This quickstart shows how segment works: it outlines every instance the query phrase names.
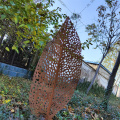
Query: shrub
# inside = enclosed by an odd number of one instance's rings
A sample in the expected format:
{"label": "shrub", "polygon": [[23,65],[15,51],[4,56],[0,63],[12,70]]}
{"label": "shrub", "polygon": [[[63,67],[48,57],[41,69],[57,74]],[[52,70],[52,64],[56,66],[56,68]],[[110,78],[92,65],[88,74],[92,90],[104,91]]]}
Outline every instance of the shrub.
{"label": "shrub", "polygon": [[[93,94],[98,97],[103,97],[104,95],[105,89],[101,86],[99,86],[97,82],[95,82],[90,90],[89,94]],[[85,82],[78,84],[76,89],[80,91],[81,93],[81,91],[85,93],[86,93],[87,89],[89,86],[91,82],[87,81],[86,80]]]}

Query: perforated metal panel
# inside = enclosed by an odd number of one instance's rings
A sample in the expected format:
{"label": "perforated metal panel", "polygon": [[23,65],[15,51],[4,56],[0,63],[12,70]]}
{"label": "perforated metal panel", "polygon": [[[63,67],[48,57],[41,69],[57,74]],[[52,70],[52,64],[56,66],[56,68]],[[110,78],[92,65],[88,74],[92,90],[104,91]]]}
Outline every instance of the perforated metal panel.
{"label": "perforated metal panel", "polygon": [[34,73],[33,80],[31,86],[29,98],[29,103],[33,114],[37,115],[35,116],[40,116],[40,114],[43,114],[46,119],[46,120],[50,120],[53,116],[67,104],[71,98],[77,85],[79,78],[80,80],[81,66],[82,61],[81,58],[81,45],[80,40],[77,33],[74,28],[72,23],[68,17],[63,24],[61,28],[54,39],[50,42],[48,43],[43,52],[37,65],[36,69]]}

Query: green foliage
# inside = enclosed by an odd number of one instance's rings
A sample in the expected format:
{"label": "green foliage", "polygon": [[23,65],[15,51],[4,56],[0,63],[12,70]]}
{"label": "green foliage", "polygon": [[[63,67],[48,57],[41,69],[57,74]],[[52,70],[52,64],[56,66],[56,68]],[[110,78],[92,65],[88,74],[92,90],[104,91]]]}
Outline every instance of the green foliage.
{"label": "green foliage", "polygon": [[[90,93],[88,94],[93,94],[98,97],[103,97],[104,95],[105,89],[101,86],[99,86],[97,82],[95,82],[90,90]],[[87,81],[84,82],[79,84],[76,89],[85,93],[91,82]]]}
{"label": "green foliage", "polygon": [[[68,112],[69,110],[69,114],[66,116],[71,120],[72,120],[73,117],[76,120],[82,120],[86,119],[87,120],[92,119],[94,118],[95,120],[108,119],[108,120],[111,119],[118,119],[120,114],[116,109],[116,106],[114,110],[112,107],[109,107],[109,111],[107,112],[103,111],[105,110],[101,110],[100,111],[99,106],[102,100],[102,99],[100,96],[99,98],[94,96],[94,94],[89,95],[89,96],[84,93],[81,91],[76,90],[73,95],[72,99],[70,101],[67,105],[67,107],[70,107],[71,109],[67,109],[67,108],[62,110],[58,112],[53,120],[62,120],[66,118],[63,114],[64,111]],[[116,100],[114,97],[111,101],[112,103],[112,106]],[[72,109],[73,111],[73,113],[70,118],[71,110]],[[117,103],[118,105],[118,102]]]}
{"label": "green foliage", "polygon": [[120,46],[116,44],[113,48],[110,49],[112,49],[108,54],[105,59],[104,58],[103,64],[108,70],[112,72],[112,70],[114,66],[118,55],[118,51],[120,50]]}
{"label": "green foliage", "polygon": [[29,98],[28,94],[30,89],[30,84],[31,82],[27,80],[19,78],[10,78],[6,76],[1,76],[0,81],[1,85],[0,83],[0,95],[2,98],[2,102],[0,99],[0,103],[1,101],[3,105],[0,108],[0,119],[7,119],[9,118],[14,119],[20,117],[22,120],[22,117],[27,118],[29,118],[31,113],[30,112],[29,106],[27,106],[28,104],[28,96]]}
{"label": "green foliage", "polygon": [[10,51],[8,47],[4,48],[8,51]]}
{"label": "green foliage", "polygon": [[[2,106],[0,106],[0,120],[4,120],[11,119],[13,120],[18,119],[22,120],[25,119],[25,120],[29,119],[36,120],[37,118],[33,115],[31,114],[29,106],[28,97],[29,97],[28,95],[30,88],[31,81],[21,78],[10,78],[6,76],[1,75],[0,78],[0,96],[2,96],[2,101],[0,100],[2,103]],[[73,120],[73,118],[76,120],[94,119],[91,117],[95,115],[97,116],[96,119],[113,119],[119,119],[120,114],[120,110],[116,108],[120,103],[120,99],[118,98],[112,97],[110,101],[110,102],[112,106],[109,107],[109,111],[108,112],[102,111],[99,110],[99,106],[101,101],[102,101],[102,97],[99,97],[99,98],[92,93],[90,92],[92,94],[86,95],[84,92],[84,87],[83,90],[78,91],[78,90],[75,91],[72,98],[66,106],[67,107],[63,109],[56,114],[53,120]],[[6,101],[11,100],[8,102],[3,104],[3,101],[7,100]],[[98,112],[100,113],[97,113]]]}
{"label": "green foliage", "polygon": [[86,42],[82,43],[82,49],[84,50],[86,48],[90,49],[88,48],[90,47],[88,46],[93,45],[92,40],[90,37],[87,41],[86,39]]}
{"label": "green foliage", "polygon": [[[8,35],[10,41],[13,45],[12,49],[16,51],[18,54],[18,48],[25,48],[26,45],[27,47],[32,45],[33,49],[35,50],[45,46],[47,41],[49,41],[51,36],[54,34],[48,32],[49,25],[53,25],[57,30],[59,27],[58,20],[65,16],[60,14],[59,15],[60,8],[49,10],[49,6],[50,8],[52,6],[54,2],[53,0],[45,2],[42,2],[45,0],[43,0],[39,3],[36,4],[32,1],[34,0],[1,0],[0,3],[0,15],[1,13],[0,20],[0,36],[2,32],[3,32]],[[6,50],[9,51],[8,47],[6,47]],[[41,43],[42,41],[42,45]]]}
{"label": "green foliage", "polygon": [[[112,72],[114,66],[118,55],[118,51],[120,50],[120,46],[116,44],[112,49],[112,51],[108,53],[108,54],[105,58],[102,64],[111,72]],[[119,77],[120,73],[120,68],[119,66],[116,76],[116,81],[114,81],[118,84],[120,82],[119,79],[120,75]]]}
{"label": "green foliage", "polygon": [[86,30],[86,32],[88,32],[89,39],[87,40],[91,39],[91,43],[92,42],[96,43],[96,45],[95,49],[98,48],[100,49],[104,56],[108,51],[109,51],[111,47],[113,47],[115,43],[119,41],[119,35],[120,31],[119,33],[120,28],[118,27],[119,25],[119,12],[118,10],[119,6],[119,2],[116,0],[106,0],[107,6],[100,5],[97,9],[98,13],[98,19],[97,23],[93,23],[89,25],[87,25]]}

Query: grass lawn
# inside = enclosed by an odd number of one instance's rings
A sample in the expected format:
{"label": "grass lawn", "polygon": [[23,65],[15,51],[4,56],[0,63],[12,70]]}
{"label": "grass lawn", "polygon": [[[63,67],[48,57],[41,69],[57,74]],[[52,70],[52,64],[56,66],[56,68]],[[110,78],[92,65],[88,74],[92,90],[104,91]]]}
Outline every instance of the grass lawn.
{"label": "grass lawn", "polygon": [[[92,90],[88,96],[84,93],[85,89],[84,89],[80,86],[78,86],[78,90],[75,91],[73,96],[69,103],[65,106],[65,108],[60,111],[55,115],[54,120],[97,120],[111,120],[115,119],[116,120],[120,120],[120,99],[112,95],[110,99],[109,106],[109,108],[107,112],[104,111],[99,109],[99,106],[101,102],[103,97],[102,94],[96,93],[98,94],[94,94]],[[28,102],[28,95],[30,88],[31,81],[26,79],[20,78],[10,78],[6,76],[2,75],[0,75],[0,120],[36,120],[35,116],[31,114]]]}

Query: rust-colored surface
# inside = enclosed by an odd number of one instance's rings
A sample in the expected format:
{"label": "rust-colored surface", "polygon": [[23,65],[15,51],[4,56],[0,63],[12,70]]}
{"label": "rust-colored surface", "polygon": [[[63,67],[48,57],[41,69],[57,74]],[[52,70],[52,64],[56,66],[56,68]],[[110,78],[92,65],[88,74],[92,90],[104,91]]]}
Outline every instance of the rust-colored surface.
{"label": "rust-colored surface", "polygon": [[65,22],[63,24],[61,28],[54,39],[50,42],[48,43],[43,52],[37,65],[36,69],[34,73],[33,80],[31,86],[29,97],[29,103],[33,114],[37,115],[35,116],[40,116],[41,113],[45,116],[46,120],[51,120],[53,116],[65,106],[70,100],[73,94],[78,82],[78,81],[80,77],[82,60],[81,62],[81,45],[80,40],[77,33],[74,28],[69,18],[67,18]]}

